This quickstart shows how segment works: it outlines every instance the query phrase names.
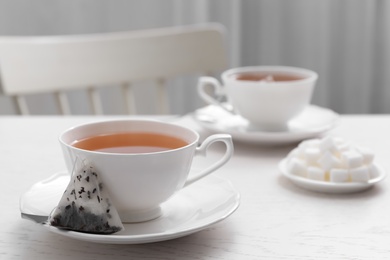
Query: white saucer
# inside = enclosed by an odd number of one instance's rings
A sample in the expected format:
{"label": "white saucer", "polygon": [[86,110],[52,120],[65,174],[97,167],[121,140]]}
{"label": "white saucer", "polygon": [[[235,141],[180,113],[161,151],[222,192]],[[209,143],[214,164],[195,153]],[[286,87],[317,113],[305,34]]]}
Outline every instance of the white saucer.
{"label": "white saucer", "polygon": [[[42,226],[50,231],[64,236],[86,241],[111,244],[134,244],[147,243],[168,240],[188,235],[206,228],[213,224],[225,219],[235,211],[239,206],[240,196],[229,181],[212,175],[182,190],[172,197],[169,201],[162,205],[163,215],[155,220],[140,223],[128,224],[124,224],[125,230],[119,232],[111,235],[100,235],[76,232],[72,231],[66,231],[44,224]],[[58,173],[47,179],[34,184],[26,193],[22,195],[20,202],[20,209],[22,213],[47,216],[57,204],[61,197],[69,181],[69,175],[66,173]]]}
{"label": "white saucer", "polygon": [[252,130],[248,128],[249,124],[247,120],[238,115],[234,115],[219,107],[220,106],[210,105],[195,111],[193,115],[196,121],[205,128],[214,132],[225,133],[230,134],[234,140],[259,144],[273,145],[295,143],[303,140],[320,136],[330,130],[336,125],[339,115],[332,110],[312,105],[310,105],[298,116],[290,121],[288,127],[289,127],[288,131],[280,132],[267,132]]}
{"label": "white saucer", "polygon": [[288,172],[286,165],[288,159],[283,159],[279,164],[279,169],[281,173],[296,185],[302,188],[312,191],[324,193],[333,193],[337,194],[346,193],[352,193],[356,192],[363,191],[371,187],[375,184],[383,180],[386,176],[384,169],[378,165],[374,164],[374,165],[378,170],[379,176],[366,182],[357,182],[339,183],[320,181],[310,179],[294,175]]}

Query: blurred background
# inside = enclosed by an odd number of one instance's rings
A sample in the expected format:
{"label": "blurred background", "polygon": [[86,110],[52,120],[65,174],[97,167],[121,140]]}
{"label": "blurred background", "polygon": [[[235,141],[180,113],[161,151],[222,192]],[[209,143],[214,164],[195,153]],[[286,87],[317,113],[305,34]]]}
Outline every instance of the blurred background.
{"label": "blurred background", "polygon": [[[303,67],[317,71],[319,75],[319,80],[312,100],[313,104],[330,108],[339,113],[347,114],[364,113],[390,113],[390,73],[388,72],[390,63],[390,15],[390,2],[383,0],[243,0],[133,0],[66,0],[0,0],[0,36],[11,35],[52,35],[92,33],[135,30],[210,22],[220,23],[226,27],[226,49],[229,60],[229,67],[260,65],[282,65]],[[198,96],[196,90],[196,78],[187,78],[172,82],[169,91],[172,111],[177,114],[184,114],[204,105]],[[50,114],[52,104],[48,96],[32,96],[28,102],[34,104],[34,113]],[[0,114],[14,114],[14,108],[8,98],[0,96]],[[115,106],[115,94],[102,92],[108,100],[111,114],[117,113]],[[75,93],[71,104],[76,107],[79,114],[87,113]],[[146,103],[144,113],[148,112]]]}

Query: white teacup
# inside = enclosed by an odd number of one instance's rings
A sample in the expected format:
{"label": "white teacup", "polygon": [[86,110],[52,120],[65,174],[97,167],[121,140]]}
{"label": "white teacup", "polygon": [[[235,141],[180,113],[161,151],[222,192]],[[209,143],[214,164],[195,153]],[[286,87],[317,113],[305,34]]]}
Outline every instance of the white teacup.
{"label": "white teacup", "polygon": [[208,103],[220,106],[226,109],[226,106],[207,92],[206,87],[210,85],[214,88],[214,94],[220,97],[225,96],[228,103],[233,106],[233,113],[237,113],[248,120],[250,124],[250,128],[268,131],[285,131],[288,127],[288,122],[303,111],[306,106],[310,103],[311,98],[318,76],[316,72],[302,68],[279,66],[255,66],[253,67],[244,67],[231,69],[224,72],[221,77],[223,82],[223,87],[216,78],[209,77],[200,77],[198,85],[198,91],[201,98]]}
{"label": "white teacup", "polygon": [[[123,222],[137,222],[151,220],[161,215],[160,205],[171,197],[174,193],[211,173],[226,163],[231,157],[233,153],[233,144],[230,136],[225,134],[217,134],[209,137],[198,147],[199,134],[188,128],[173,124],[149,120],[129,120],[103,121],[83,124],[69,129],[62,133],[59,138],[68,171],[72,172],[77,158],[90,162],[99,174]],[[224,155],[215,162],[200,172],[189,175],[193,157],[199,155],[205,156],[208,148],[213,142],[223,142],[226,147]],[[100,142],[97,138],[103,135],[117,135],[114,139],[120,140],[116,148],[108,148],[112,143],[99,150],[96,144]],[[119,137],[120,132],[124,135]]]}

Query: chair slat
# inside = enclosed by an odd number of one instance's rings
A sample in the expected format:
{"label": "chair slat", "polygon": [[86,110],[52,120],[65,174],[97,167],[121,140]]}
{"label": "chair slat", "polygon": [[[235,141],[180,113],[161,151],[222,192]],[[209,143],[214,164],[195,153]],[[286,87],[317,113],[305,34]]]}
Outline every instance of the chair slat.
{"label": "chair slat", "polygon": [[66,93],[62,92],[59,91],[54,93],[55,96],[57,101],[57,105],[60,112],[60,114],[65,115],[71,115],[71,111],[70,106],[67,95]]}
{"label": "chair slat", "polygon": [[167,114],[169,113],[168,96],[166,82],[166,80],[162,78],[160,78],[156,81],[157,95],[157,108],[159,113],[162,114]]}
{"label": "chair slat", "polygon": [[94,87],[89,87],[88,90],[88,95],[90,100],[91,108],[93,112],[93,114],[98,115],[103,115],[103,109],[100,95],[98,89]]}
{"label": "chair slat", "polygon": [[13,96],[14,103],[16,104],[17,112],[18,114],[23,115],[29,115],[30,113],[27,103],[24,97],[25,96],[17,95],[15,96]]}
{"label": "chair slat", "polygon": [[135,96],[134,92],[133,87],[131,84],[127,83],[123,83],[121,87],[127,113],[131,115],[132,114],[136,114],[137,112],[135,100]]}

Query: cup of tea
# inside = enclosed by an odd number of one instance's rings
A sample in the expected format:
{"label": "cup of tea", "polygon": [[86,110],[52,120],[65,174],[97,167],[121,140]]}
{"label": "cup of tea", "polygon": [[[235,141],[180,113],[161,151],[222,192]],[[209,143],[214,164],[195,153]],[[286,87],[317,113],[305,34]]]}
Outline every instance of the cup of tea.
{"label": "cup of tea", "polygon": [[[318,76],[317,72],[302,68],[282,66],[255,66],[249,67],[234,68],[223,72],[221,76],[223,85],[216,79],[212,77],[200,77],[198,85],[198,92],[201,98],[207,103],[219,106],[227,110],[226,103],[221,102],[221,97],[225,97],[227,101],[233,108],[228,111],[239,115],[248,120],[250,129],[269,131],[284,131],[288,129],[288,122],[293,118],[301,113],[310,102],[312,95]],[[214,96],[207,90],[208,85],[214,89]]]}
{"label": "cup of tea", "polygon": [[[122,222],[139,222],[154,219],[161,215],[161,204],[181,189],[208,175],[229,161],[233,153],[233,144],[230,135],[222,134],[216,134],[208,137],[198,147],[199,134],[191,129],[174,124],[150,120],[127,119],[123,120],[103,121],[88,123],[73,127],[65,131],[60,135],[59,139],[68,171],[72,172],[77,159],[87,160],[98,173],[108,192],[112,201],[118,212]],[[202,170],[189,174],[193,158],[197,156],[205,156],[210,145],[217,142],[225,144],[224,154]]]}

